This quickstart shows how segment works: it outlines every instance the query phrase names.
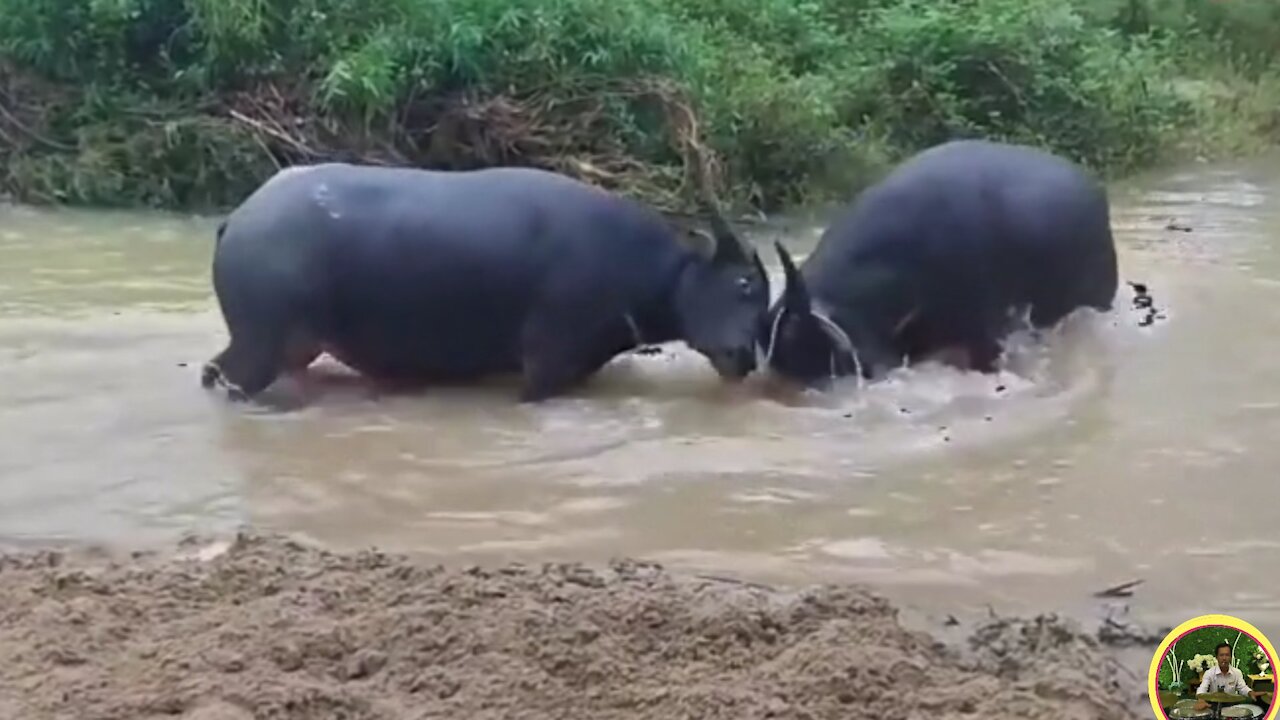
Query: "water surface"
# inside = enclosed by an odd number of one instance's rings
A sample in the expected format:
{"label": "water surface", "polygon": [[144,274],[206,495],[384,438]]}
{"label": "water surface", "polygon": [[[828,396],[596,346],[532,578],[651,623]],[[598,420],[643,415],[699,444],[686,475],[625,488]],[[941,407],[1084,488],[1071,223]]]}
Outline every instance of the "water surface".
{"label": "water surface", "polygon": [[[599,559],[625,554],[765,581],[868,580],[888,594],[930,609],[987,601],[1015,609],[1078,608],[1099,588],[1136,577],[1147,579],[1133,605],[1173,623],[1202,612],[1231,612],[1280,635],[1280,540],[1275,518],[1280,489],[1280,159],[1262,158],[1246,163],[1181,167],[1112,190],[1123,276],[1148,283],[1169,320],[1140,328],[1123,286],[1116,313],[1075,317],[1043,346],[1019,345],[1002,375],[987,377],[931,367],[901,372],[881,385],[806,399],[780,396],[756,380],[740,387],[721,386],[705,361],[675,346],[660,355],[621,357],[578,395],[537,406],[515,404],[510,384],[381,398],[357,382],[324,381],[312,403],[289,413],[229,404],[198,385],[199,366],[226,341],[207,278],[214,220],[154,214],[3,207],[0,218],[0,535],[7,544],[73,540],[137,544],[168,542],[187,531],[222,532],[245,523],[350,547],[373,545],[456,561]],[[816,232],[788,232],[789,247],[803,256]],[[765,229],[758,239],[767,248],[778,231]]]}

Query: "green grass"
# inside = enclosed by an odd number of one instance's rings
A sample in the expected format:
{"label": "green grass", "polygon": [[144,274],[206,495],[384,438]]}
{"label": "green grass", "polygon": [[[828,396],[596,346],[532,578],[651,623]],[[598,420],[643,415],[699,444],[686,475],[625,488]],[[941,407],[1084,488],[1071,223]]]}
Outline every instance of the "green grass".
{"label": "green grass", "polygon": [[1179,154],[1220,155],[1252,151],[1280,134],[1279,5],[1269,0],[590,0],[0,0],[0,153],[7,169],[0,188],[23,200],[190,209],[222,208],[235,203],[279,166],[329,158],[449,168],[522,163],[566,171],[670,209],[689,208],[687,129],[672,125],[671,110],[691,105],[701,137],[720,162],[722,195],[767,210],[850,195],[901,156],[951,137],[984,136],[1027,142],[1058,151],[1109,176],[1127,173]]}

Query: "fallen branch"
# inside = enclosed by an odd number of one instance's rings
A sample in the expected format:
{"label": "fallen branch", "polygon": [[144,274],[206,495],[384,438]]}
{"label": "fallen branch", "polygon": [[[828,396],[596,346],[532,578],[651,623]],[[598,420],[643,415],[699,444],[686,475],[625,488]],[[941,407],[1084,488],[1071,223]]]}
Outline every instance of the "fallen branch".
{"label": "fallen branch", "polygon": [[233,109],[228,112],[232,118],[247,125],[253,129],[270,136],[289,145],[301,153],[313,158],[322,156],[322,154],[312,149],[301,141],[292,137],[282,130],[270,127],[263,122],[251,118]]}
{"label": "fallen branch", "polygon": [[12,103],[12,99],[7,95],[0,93],[4,101],[0,103],[0,113],[10,124],[33,140],[51,148],[72,153],[78,149],[74,146],[59,142],[42,135],[25,124],[12,114],[6,106]]}
{"label": "fallen branch", "polygon": [[704,580],[753,588],[767,592],[776,592],[776,588],[765,584],[722,576],[705,574],[695,574],[694,577]]}
{"label": "fallen branch", "polygon": [[1108,588],[1094,593],[1094,597],[1106,597],[1110,598],[1115,597],[1131,597],[1133,594],[1132,589],[1145,581],[1142,579],[1137,579]]}
{"label": "fallen branch", "polygon": [[[586,77],[574,86],[557,85],[531,89],[516,95],[481,95],[471,90],[448,95],[414,91],[387,116],[379,119],[386,126],[375,132],[368,125],[368,119],[317,108],[306,88],[268,82],[238,94],[224,112],[251,131],[280,164],[325,158],[377,164],[459,169],[504,165],[534,166],[560,172],[607,189],[642,196],[646,202],[665,214],[686,212],[690,184],[695,188],[696,210],[688,215],[711,216],[713,230],[722,235],[729,227],[720,214],[719,165],[713,152],[702,143],[698,117],[684,91],[671,80],[647,78],[616,81]],[[633,155],[617,132],[609,105],[617,102],[654,102],[666,121],[672,146],[680,157],[680,166],[648,163]]]}

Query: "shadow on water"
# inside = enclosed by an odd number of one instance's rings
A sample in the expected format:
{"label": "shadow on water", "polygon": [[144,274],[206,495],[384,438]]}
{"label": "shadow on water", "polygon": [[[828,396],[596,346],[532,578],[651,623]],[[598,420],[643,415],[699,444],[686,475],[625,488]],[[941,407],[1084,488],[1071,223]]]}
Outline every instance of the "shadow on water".
{"label": "shadow on water", "polygon": [[[868,580],[888,594],[927,609],[990,601],[1014,609],[1082,609],[1093,590],[1135,577],[1147,578],[1135,603],[1171,622],[1206,611],[1239,613],[1272,634],[1280,630],[1280,578],[1262,569],[1280,566],[1280,543],[1268,512],[1280,499],[1274,471],[1280,455],[1280,243],[1280,159],[1227,166],[1202,165],[1146,177],[1112,189],[1123,276],[1146,284],[1169,319],[1145,327],[1125,285],[1111,314],[1081,313],[1038,344],[1018,338],[1000,375],[984,376],[933,366],[898,371],[886,382],[859,388],[850,380],[826,394],[796,394],[757,376],[739,386],[720,384],[704,360],[681,347],[618,359],[579,394],[535,407],[514,403],[514,381],[386,395],[331,364],[315,367],[306,382],[277,385],[275,409],[233,405],[198,387],[199,367],[226,339],[207,281],[214,219],[62,210],[0,208],[0,515],[0,537],[13,542],[65,539],[137,543],[166,542],[184,531],[223,532],[245,522],[345,546],[377,545],[456,561],[561,558],[596,560],[626,554],[766,581]],[[788,231],[787,244],[800,257],[816,242],[817,233]],[[769,249],[774,230],[765,228],[756,240]]]}

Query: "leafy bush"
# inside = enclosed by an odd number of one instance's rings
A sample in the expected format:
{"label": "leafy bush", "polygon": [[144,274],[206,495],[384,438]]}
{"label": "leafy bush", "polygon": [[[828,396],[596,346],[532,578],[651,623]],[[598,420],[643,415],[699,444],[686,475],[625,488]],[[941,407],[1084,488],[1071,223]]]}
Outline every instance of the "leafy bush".
{"label": "leafy bush", "polygon": [[[1044,145],[1104,171],[1125,171],[1148,163],[1213,108],[1174,91],[1173,76],[1200,70],[1187,56],[1223,55],[1260,78],[1272,64],[1280,35],[1280,14],[1271,0],[1074,0],[587,0],[0,0],[0,91],[11,111],[0,115],[0,155],[10,167],[5,188],[28,199],[180,206],[232,203],[278,165],[329,158],[460,168],[500,163],[537,165],[570,172],[670,207],[688,203],[683,154],[669,118],[673,97],[653,88],[684,87],[696,108],[702,136],[722,159],[731,196],[771,209],[829,194],[846,196],[895,158],[952,137],[980,135]],[[1218,135],[1271,125],[1273,119],[1219,126]],[[1265,98],[1251,98],[1246,107],[1265,107]]]}
{"label": "leafy bush", "polygon": [[1165,132],[1186,109],[1163,80],[1171,75],[1161,45],[1144,37],[1124,38],[1115,31],[1092,26],[1074,8],[1052,0],[992,0],[970,3],[909,0],[873,12],[861,49],[865,59],[859,66],[858,89],[846,112],[878,124],[899,147],[924,147],[958,136],[988,136],[1045,146],[1099,168],[1130,168],[1152,159]]}
{"label": "leafy bush", "polygon": [[1094,0],[1087,4],[1095,18],[1100,18],[1127,34],[1151,34],[1180,40],[1181,50],[1174,59],[1189,62],[1201,62],[1208,53],[1220,59],[1224,57],[1255,74],[1272,68],[1280,48],[1280,4],[1266,0]]}

